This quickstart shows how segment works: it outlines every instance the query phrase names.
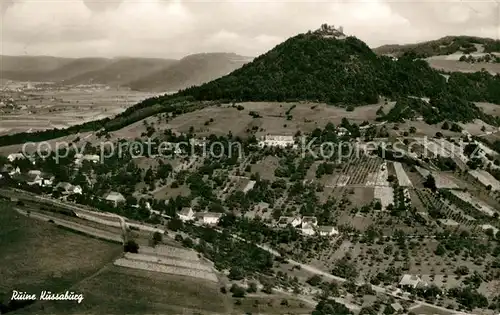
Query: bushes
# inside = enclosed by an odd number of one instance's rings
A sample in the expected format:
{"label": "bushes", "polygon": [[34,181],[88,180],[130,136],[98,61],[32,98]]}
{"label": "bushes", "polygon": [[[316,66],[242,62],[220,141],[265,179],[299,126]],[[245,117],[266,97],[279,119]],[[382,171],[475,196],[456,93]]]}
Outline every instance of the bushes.
{"label": "bushes", "polygon": [[139,245],[133,240],[128,240],[124,246],[124,252],[137,253],[138,253],[139,247]]}

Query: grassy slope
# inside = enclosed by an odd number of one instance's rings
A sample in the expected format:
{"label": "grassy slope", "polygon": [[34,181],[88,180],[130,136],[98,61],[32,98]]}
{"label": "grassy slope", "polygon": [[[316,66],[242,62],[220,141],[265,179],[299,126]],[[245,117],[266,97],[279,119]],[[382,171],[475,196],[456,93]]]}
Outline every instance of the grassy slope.
{"label": "grassy slope", "polygon": [[191,314],[196,311],[203,314],[224,313],[228,312],[226,308],[227,303],[226,298],[219,290],[216,284],[205,282],[190,278],[118,267],[114,266],[108,268],[98,275],[79,284],[74,290],[83,293],[85,299],[81,304],[71,303],[44,302],[42,311],[41,305],[35,305],[26,310],[26,314],[35,311],[44,314],[138,314],[152,313],[171,314]]}
{"label": "grassy slope", "polygon": [[74,284],[97,271],[116,257],[122,250],[120,245],[106,242],[73,233],[56,227],[51,224],[24,217],[13,210],[11,205],[1,200],[0,205],[0,247],[2,251],[0,258],[0,299],[5,302],[10,290],[14,290],[38,293],[42,290],[65,290]]}

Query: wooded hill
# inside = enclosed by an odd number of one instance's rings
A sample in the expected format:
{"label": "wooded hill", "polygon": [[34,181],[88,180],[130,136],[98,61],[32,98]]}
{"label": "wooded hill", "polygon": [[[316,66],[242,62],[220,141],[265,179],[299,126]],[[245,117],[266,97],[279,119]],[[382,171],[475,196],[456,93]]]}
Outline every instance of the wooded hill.
{"label": "wooded hill", "polygon": [[[0,146],[31,141],[41,141],[74,133],[101,129],[114,130],[158,113],[175,111],[183,112],[182,106],[189,105],[192,109],[206,101],[216,102],[261,101],[294,101],[305,100],[315,102],[325,102],[333,105],[354,106],[377,103],[380,96],[396,99],[403,97],[429,97],[440,101],[436,104],[441,116],[448,120],[460,119],[469,120],[486,117],[482,111],[472,106],[472,101],[482,101],[500,104],[500,76],[493,76],[487,72],[469,73],[450,73],[447,81],[444,74],[433,69],[413,52],[407,52],[397,60],[384,56],[378,56],[362,41],[354,37],[343,39],[328,38],[309,32],[291,38],[242,67],[223,77],[202,85],[182,90],[175,94],[147,99],[115,117],[92,122],[62,130],[50,130],[34,133],[24,133],[0,137]],[[460,102],[461,112],[460,117],[456,117],[454,102]]]}

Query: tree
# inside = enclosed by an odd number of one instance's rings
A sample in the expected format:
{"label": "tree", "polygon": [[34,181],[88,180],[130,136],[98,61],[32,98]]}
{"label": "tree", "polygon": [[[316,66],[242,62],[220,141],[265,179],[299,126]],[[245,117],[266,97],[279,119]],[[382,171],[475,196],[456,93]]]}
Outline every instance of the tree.
{"label": "tree", "polygon": [[153,245],[156,245],[162,242],[163,238],[161,233],[159,232],[154,232],[153,235],[152,239],[153,241]]}
{"label": "tree", "polygon": [[335,302],[337,301],[331,300],[322,300],[316,305],[315,309],[312,313],[312,315],[348,315],[353,314],[345,305]]}
{"label": "tree", "polygon": [[424,183],[424,187],[431,189],[432,191],[436,191],[437,187],[436,188],[436,183],[434,177],[430,174],[429,174],[426,179]]}
{"label": "tree", "polygon": [[245,289],[241,287],[236,284],[233,284],[230,290],[231,293],[233,293],[232,297],[240,298],[244,297],[246,293]]}
{"label": "tree", "polygon": [[307,280],[307,283],[311,285],[311,286],[315,286],[319,285],[322,281],[322,279],[319,275],[315,275],[313,276]]}
{"label": "tree", "polygon": [[236,266],[232,266],[234,267],[231,267],[228,277],[232,280],[242,280],[244,277],[244,273],[242,268]]}
{"label": "tree", "polygon": [[139,245],[133,240],[128,240],[124,246],[124,251],[127,252],[134,253],[138,253],[139,247]]}

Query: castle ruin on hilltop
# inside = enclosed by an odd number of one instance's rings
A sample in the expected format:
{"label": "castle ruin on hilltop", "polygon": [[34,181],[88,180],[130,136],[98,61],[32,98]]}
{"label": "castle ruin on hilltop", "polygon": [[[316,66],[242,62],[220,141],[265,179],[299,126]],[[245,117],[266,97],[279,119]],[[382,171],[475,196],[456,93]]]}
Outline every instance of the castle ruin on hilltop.
{"label": "castle ruin on hilltop", "polygon": [[344,39],[347,37],[346,36],[343,31],[343,27],[341,26],[337,27],[336,29],[334,25],[329,25],[325,23],[326,24],[322,24],[320,28],[313,32],[316,34],[321,35],[326,38]]}

